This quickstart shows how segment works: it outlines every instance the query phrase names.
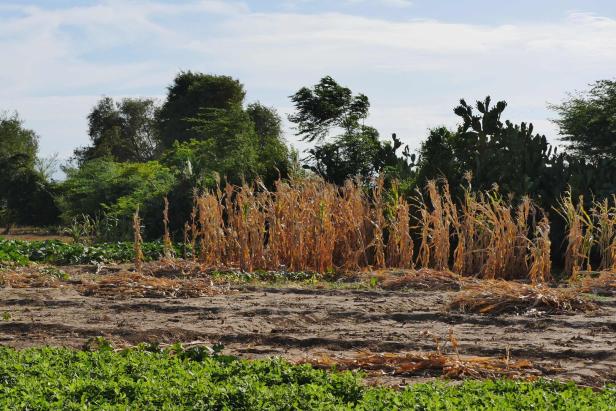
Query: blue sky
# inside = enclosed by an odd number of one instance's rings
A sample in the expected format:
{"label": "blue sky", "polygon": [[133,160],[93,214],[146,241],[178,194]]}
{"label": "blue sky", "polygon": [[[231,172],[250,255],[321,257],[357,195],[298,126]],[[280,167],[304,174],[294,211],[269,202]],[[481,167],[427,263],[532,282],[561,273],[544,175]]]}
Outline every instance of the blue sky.
{"label": "blue sky", "polygon": [[[460,98],[475,100],[490,94],[494,100],[505,99],[509,103],[505,119],[534,122],[536,130],[556,141],[557,135],[546,103],[558,103],[570,92],[583,89],[592,81],[616,77],[616,0],[472,1],[396,0],[168,1],[79,1],[57,0],[31,2],[2,0],[0,4],[0,110],[18,111],[27,125],[41,135],[41,154],[68,157],[75,147],[87,144],[86,115],[100,96],[164,98],[165,89],[180,69],[232,75],[244,82],[250,100],[276,107],[284,117],[291,111],[288,96],[302,86],[314,84],[327,73],[343,84],[370,97],[373,109],[367,123],[376,126],[385,138],[394,131],[415,149],[431,127],[457,125],[452,109]],[[287,125],[287,140],[302,148]]]}

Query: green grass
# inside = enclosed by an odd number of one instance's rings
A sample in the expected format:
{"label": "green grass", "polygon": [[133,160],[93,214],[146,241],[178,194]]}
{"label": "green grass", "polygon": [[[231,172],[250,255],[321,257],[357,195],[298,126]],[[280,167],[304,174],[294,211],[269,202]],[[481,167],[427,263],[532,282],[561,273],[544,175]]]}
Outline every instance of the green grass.
{"label": "green grass", "polygon": [[98,351],[75,351],[68,349],[41,348],[19,351],[0,347],[0,409],[64,409],[68,410],[87,409],[185,409],[224,410],[260,409],[277,410],[306,409],[350,409],[373,410],[409,409],[418,410],[471,410],[480,409],[503,410],[606,410],[616,408],[616,393],[612,387],[599,392],[574,386],[544,381],[530,383],[506,381],[468,381],[459,385],[440,383],[414,385],[401,391],[363,386],[360,375],[348,372],[325,372],[306,365],[296,366],[279,359],[248,361],[226,356],[212,355],[204,349],[195,348],[186,350],[179,348],[160,350],[152,347],[115,352],[104,345]]}

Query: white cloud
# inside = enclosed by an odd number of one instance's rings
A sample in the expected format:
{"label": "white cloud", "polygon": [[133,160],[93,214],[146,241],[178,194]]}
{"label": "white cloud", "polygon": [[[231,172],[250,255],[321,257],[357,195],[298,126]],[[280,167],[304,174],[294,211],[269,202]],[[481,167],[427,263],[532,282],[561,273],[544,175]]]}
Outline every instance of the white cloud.
{"label": "white cloud", "polygon": [[[257,90],[264,95],[249,96],[278,106],[282,113],[288,112],[288,96],[301,86],[314,83],[324,74],[331,74],[343,83],[370,96],[373,109],[370,121],[386,136],[395,131],[415,147],[429,126],[456,123],[451,109],[459,97],[480,98],[487,94],[509,100],[512,115],[537,122],[547,128],[545,102],[560,100],[566,91],[582,87],[590,81],[614,75],[611,68],[616,66],[616,19],[576,12],[559,22],[532,22],[503,25],[480,25],[421,19],[391,21],[339,13],[304,14],[288,12],[255,13],[243,2],[199,1],[177,4],[149,1],[128,2],[113,0],[94,5],[49,10],[6,3],[1,9],[22,12],[0,20],[0,55],[4,56],[0,69],[0,109],[18,109],[42,136],[42,147],[45,154],[56,151],[58,144],[65,147],[85,144],[85,115],[96,97],[103,94],[125,95],[141,89],[158,96],[180,68],[229,74],[240,77],[250,92]],[[193,17],[203,18],[207,33],[177,22]],[[408,6],[410,2],[399,0],[378,0],[385,6]],[[122,59],[114,60],[116,47],[130,50]],[[135,57],[146,50],[149,57]]]}
{"label": "white cloud", "polygon": [[405,8],[409,7],[414,3],[410,0],[345,0],[346,2],[351,4],[368,3],[369,1],[375,3],[379,3],[383,5],[392,7],[397,8]]}

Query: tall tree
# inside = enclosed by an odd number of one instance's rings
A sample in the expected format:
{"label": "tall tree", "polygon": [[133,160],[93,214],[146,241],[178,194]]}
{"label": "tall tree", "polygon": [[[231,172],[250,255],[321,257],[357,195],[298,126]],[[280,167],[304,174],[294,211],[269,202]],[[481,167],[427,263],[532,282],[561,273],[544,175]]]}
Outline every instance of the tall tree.
{"label": "tall tree", "polygon": [[38,136],[31,130],[24,128],[21,120],[17,114],[12,115],[0,114],[0,171],[0,218],[8,233],[12,224],[46,225],[54,223],[57,219],[59,212],[54,200],[53,188],[35,168],[36,156],[38,148]]}
{"label": "tall tree", "polygon": [[245,96],[243,85],[239,81],[227,76],[221,76],[198,73],[188,71],[179,73],[168,90],[167,98],[160,111],[158,117],[162,143],[165,148],[171,147],[175,141],[182,142],[200,138],[199,131],[195,129],[191,120],[199,115],[203,110],[212,109],[220,109],[224,110],[241,107]]}
{"label": "tall tree", "polygon": [[561,140],[567,143],[567,150],[574,156],[589,161],[594,162],[604,159],[616,160],[616,80],[601,80],[594,83],[588,92],[571,95],[568,100],[559,105],[550,105],[560,117],[553,121],[560,127]]}
{"label": "tall tree", "polygon": [[158,109],[153,99],[138,99],[126,98],[116,103],[111,97],[103,97],[94,107],[88,116],[89,134],[92,145],[87,147],[75,150],[75,156],[80,163],[97,158],[108,157],[114,161],[123,162],[145,162],[154,158],[158,151],[159,141],[156,125],[156,113]]}
{"label": "tall tree", "polygon": [[23,156],[33,166],[38,149],[38,137],[34,131],[24,128],[23,123],[17,113],[10,115],[6,113],[0,113],[0,157],[5,158],[9,158],[16,155]]}
{"label": "tall tree", "polygon": [[[319,142],[315,147],[307,150],[308,154],[306,167],[330,181],[340,184],[346,179],[358,176],[369,178],[379,173],[385,172],[395,178],[410,178],[412,174],[412,165],[409,161],[408,147],[404,150],[401,157],[396,154],[402,143],[394,134],[393,143],[380,141],[378,130],[363,124],[363,120],[368,117],[370,104],[368,98],[362,94],[354,95],[349,88],[339,85],[333,78],[326,76],[312,88],[304,87],[290,97],[297,111],[288,118],[297,125],[297,135],[310,142]],[[337,131],[342,132],[325,142],[327,136]]]}
{"label": "tall tree", "polygon": [[360,126],[360,122],[368,116],[370,104],[368,99],[364,94],[353,95],[350,89],[340,85],[331,76],[325,76],[312,88],[303,87],[290,97],[295,107],[296,113],[289,116],[289,120],[297,125],[297,135],[310,142],[324,139],[332,128],[337,127],[344,129],[346,134],[354,133]]}

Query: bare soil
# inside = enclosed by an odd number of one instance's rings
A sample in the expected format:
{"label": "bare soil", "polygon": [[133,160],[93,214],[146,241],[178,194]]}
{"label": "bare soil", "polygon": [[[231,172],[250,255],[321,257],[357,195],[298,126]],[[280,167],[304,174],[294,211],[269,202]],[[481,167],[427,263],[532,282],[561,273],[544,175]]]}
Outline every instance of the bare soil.
{"label": "bare soil", "polygon": [[[0,329],[0,344],[18,348],[48,345],[81,348],[91,337],[102,336],[119,346],[150,342],[168,343],[201,341],[210,344],[223,343],[225,353],[248,358],[279,356],[295,361],[320,355],[350,355],[362,349],[376,352],[435,351],[435,341],[431,335],[439,336],[443,344],[451,328],[459,344],[459,353],[470,355],[504,357],[508,350],[512,359],[530,359],[546,376],[595,386],[616,381],[616,297],[602,297],[598,299],[599,310],[587,314],[552,315],[537,313],[492,316],[446,312],[445,307],[454,292],[446,291],[400,291],[238,286],[226,294],[193,298],[126,298],[86,296],[79,294],[74,286],[68,284],[59,288],[0,288]],[[405,377],[405,381],[384,376],[377,382],[394,383],[422,381],[429,376]]]}

